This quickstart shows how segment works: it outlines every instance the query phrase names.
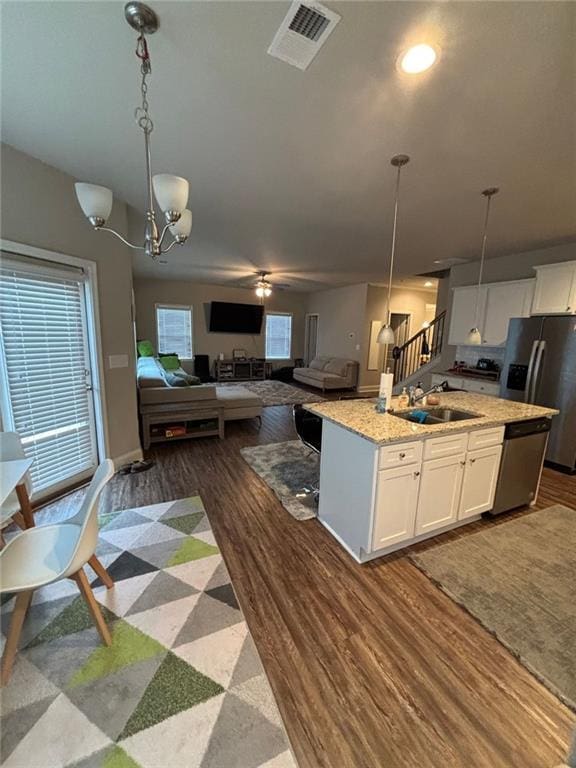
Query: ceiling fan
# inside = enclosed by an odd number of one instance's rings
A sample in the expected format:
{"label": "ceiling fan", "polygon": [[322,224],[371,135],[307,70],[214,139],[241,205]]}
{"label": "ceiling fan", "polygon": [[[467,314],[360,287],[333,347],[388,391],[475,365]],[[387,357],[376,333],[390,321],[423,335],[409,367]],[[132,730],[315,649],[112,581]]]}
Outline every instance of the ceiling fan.
{"label": "ceiling fan", "polygon": [[273,289],[283,290],[291,286],[288,284],[270,282],[267,278],[272,273],[264,271],[255,272],[258,278],[254,284],[255,292],[260,299],[267,298],[272,294]]}

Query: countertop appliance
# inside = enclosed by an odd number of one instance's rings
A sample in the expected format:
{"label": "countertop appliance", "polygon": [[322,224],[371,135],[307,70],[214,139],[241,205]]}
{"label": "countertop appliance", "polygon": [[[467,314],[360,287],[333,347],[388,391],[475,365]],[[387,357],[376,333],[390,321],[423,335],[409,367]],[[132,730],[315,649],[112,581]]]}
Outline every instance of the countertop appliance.
{"label": "countertop appliance", "polygon": [[476,364],[476,368],[479,370],[488,371],[492,371],[496,372],[499,371],[499,367],[497,363],[493,359],[485,358],[479,358]]}
{"label": "countertop appliance", "polygon": [[505,430],[503,448],[494,504],[490,514],[495,515],[532,502],[535,498],[552,421],[546,417],[507,425]]}
{"label": "countertop appliance", "polygon": [[504,361],[500,381],[500,395],[504,398],[558,409],[561,413],[553,418],[546,456],[546,460],[570,472],[576,472],[576,318],[567,316],[543,316],[545,317],[514,318],[510,320]]}

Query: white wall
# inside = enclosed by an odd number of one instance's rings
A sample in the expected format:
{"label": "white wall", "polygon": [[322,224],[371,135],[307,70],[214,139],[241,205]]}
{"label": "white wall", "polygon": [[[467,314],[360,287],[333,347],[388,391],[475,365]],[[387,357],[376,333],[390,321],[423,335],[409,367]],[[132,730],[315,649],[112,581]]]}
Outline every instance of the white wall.
{"label": "white wall", "polygon": [[[129,250],[112,236],[92,231],[76,202],[72,177],[5,144],[0,146],[2,194],[1,201],[2,237],[9,240],[93,261],[97,264],[99,295],[100,330],[104,362],[104,383],[106,398],[106,414],[110,458],[124,460],[140,452],[138,429],[135,366],[131,301],[132,289],[131,255]],[[125,232],[127,224],[126,206],[116,200],[110,222],[111,226]],[[108,368],[108,356],[118,354],[128,355],[128,368]]]}
{"label": "white wall", "polygon": [[[209,354],[211,364],[221,351],[227,359],[232,356],[233,348],[245,349],[249,357],[263,358],[265,354],[265,334],[254,335],[219,333],[212,333],[208,331],[209,306],[211,301],[222,301],[242,303],[259,303],[253,289],[247,289],[209,284],[201,284],[188,281],[136,279],[134,284],[137,334],[139,339],[150,339],[156,348],[155,303],[189,305],[193,306],[193,348],[195,354]],[[307,298],[305,294],[288,291],[276,290],[266,302],[266,309],[273,312],[285,312],[293,314],[292,339],[292,358],[302,357],[304,345],[304,319]]]}

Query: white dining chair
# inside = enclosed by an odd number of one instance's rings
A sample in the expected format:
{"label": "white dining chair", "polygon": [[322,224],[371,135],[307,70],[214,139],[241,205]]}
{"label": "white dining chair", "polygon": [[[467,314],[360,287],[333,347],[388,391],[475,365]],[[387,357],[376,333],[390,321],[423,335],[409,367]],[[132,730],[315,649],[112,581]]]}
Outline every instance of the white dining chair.
{"label": "white dining chair", "polygon": [[0,593],[17,593],[0,669],[0,682],[3,686],[9,681],[23,624],[34,590],[65,578],[71,578],[76,582],[82,595],[85,599],[101,638],[105,645],[111,645],[111,636],[98,604],[95,599],[87,577],[83,569],[87,562],[109,590],[114,582],[95,554],[98,536],[98,503],[101,492],[114,473],[114,465],[110,459],[105,459],[99,466],[90,484],[77,514],[63,522],[38,526],[23,531],[10,540],[0,554]]}
{"label": "white dining chair", "polygon": [[[14,520],[21,529],[26,528],[25,522],[21,512],[21,506],[16,491],[12,491],[0,507],[0,530],[6,527]],[[0,432],[0,461],[8,461],[25,459],[26,457],[21,441],[20,436],[15,432]],[[30,474],[26,473],[25,480],[25,484],[29,497],[31,492],[31,483]]]}

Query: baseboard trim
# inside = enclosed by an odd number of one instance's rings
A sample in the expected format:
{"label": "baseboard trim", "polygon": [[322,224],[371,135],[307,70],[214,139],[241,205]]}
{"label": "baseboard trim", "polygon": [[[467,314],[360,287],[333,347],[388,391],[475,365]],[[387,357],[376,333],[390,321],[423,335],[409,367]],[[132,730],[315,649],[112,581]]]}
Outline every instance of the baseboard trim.
{"label": "baseboard trim", "polygon": [[377,394],[378,394],[379,389],[379,385],[375,385],[373,386],[364,386],[358,387],[356,391],[359,393],[366,393],[373,392]]}
{"label": "baseboard trim", "polygon": [[114,464],[115,469],[118,470],[123,466],[132,462],[137,461],[141,461],[143,458],[143,452],[141,448],[122,455],[118,457],[112,457]]}

